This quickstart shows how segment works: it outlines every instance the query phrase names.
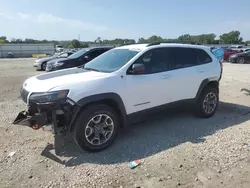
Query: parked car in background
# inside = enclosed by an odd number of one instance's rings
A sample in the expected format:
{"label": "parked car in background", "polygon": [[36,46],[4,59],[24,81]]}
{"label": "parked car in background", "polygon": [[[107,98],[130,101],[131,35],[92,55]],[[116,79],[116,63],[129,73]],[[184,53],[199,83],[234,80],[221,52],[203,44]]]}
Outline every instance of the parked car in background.
{"label": "parked car in background", "polygon": [[61,58],[52,60],[48,62],[46,66],[46,72],[58,70],[75,67],[83,65],[88,62],[100,55],[109,50],[113,48],[114,47],[108,47],[104,46],[106,47],[97,47],[87,48],[80,50],[76,52],[70,56],[66,58]]}
{"label": "parked car in background", "polygon": [[56,52],[63,52],[64,50],[63,46],[61,45],[56,45],[56,49],[55,47]]}
{"label": "parked car in background", "polygon": [[233,54],[242,52],[243,51],[238,49],[237,51],[237,49],[225,48],[224,49],[224,58],[223,59],[224,61],[228,61],[229,56]]}
{"label": "parked car in background", "polygon": [[250,48],[246,47],[248,48],[243,48],[241,49],[243,53],[244,52],[250,51]]}
{"label": "parked car in background", "polygon": [[242,64],[246,63],[250,63],[250,51],[245,51],[247,52],[243,52],[231,55],[229,58],[229,62],[234,63]]}
{"label": "parked car in background", "polygon": [[41,58],[37,59],[33,65],[35,67],[36,67],[37,70],[44,70],[46,69],[46,65],[48,61],[59,58],[65,58],[73,54],[75,52],[63,52],[61,53],[57,53],[52,56]]}
{"label": "parked car in background", "polygon": [[236,50],[241,49],[245,47],[244,45],[232,45],[230,48],[234,50]]}

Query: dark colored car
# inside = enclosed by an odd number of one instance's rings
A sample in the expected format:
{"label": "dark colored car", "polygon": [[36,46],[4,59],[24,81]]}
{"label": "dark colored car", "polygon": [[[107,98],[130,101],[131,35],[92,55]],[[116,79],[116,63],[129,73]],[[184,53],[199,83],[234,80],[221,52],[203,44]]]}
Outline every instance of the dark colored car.
{"label": "dark colored car", "polygon": [[238,53],[234,54],[229,57],[229,62],[234,63],[244,64],[245,63],[250,63],[250,51],[244,51],[246,52]]}
{"label": "dark colored car", "polygon": [[76,52],[70,56],[66,58],[63,58],[57,59],[47,62],[46,70],[47,72],[52,71],[70,68],[81,66],[85,64],[98,56],[109,50],[113,48],[114,47],[93,47],[91,48],[87,48],[80,50]]}
{"label": "dark colored car", "polygon": [[64,52],[60,53],[57,53],[52,56],[41,58],[37,59],[33,65],[35,67],[36,67],[37,70],[45,70],[46,68],[46,66],[47,62],[55,59],[61,58],[65,58],[73,54],[75,52]]}

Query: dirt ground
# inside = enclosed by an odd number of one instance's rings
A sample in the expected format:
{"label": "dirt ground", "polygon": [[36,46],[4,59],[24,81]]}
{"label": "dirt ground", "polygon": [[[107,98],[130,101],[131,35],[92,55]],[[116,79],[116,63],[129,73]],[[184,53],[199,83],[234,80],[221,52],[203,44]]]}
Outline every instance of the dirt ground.
{"label": "dirt ground", "polygon": [[[250,88],[250,65],[241,65],[224,63],[224,71],[222,80],[220,84],[220,106],[216,115],[208,119],[202,119],[195,117],[190,111],[180,109],[158,115],[145,122],[133,125],[126,133],[121,133],[115,143],[109,148],[99,153],[90,153],[83,151],[76,146],[71,138],[67,138],[60,154],[55,157],[53,148],[54,138],[50,132],[41,130],[34,131],[27,127],[11,124],[17,114],[27,108],[19,96],[20,86],[26,78],[43,72],[36,72],[32,65],[34,59],[0,59],[0,143],[0,187],[89,187],[116,187],[120,188],[131,187],[151,188],[166,187],[170,188],[174,187],[187,188],[195,187],[216,188],[224,187],[235,188],[250,188],[250,98],[244,92],[240,92],[241,88]],[[128,162],[137,159],[141,160],[141,165],[134,169],[128,168]]]}

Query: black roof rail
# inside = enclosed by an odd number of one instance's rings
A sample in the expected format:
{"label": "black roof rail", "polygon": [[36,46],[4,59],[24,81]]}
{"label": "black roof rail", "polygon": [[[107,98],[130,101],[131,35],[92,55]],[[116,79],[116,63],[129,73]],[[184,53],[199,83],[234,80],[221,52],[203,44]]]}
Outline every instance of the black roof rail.
{"label": "black roof rail", "polygon": [[202,45],[199,43],[194,42],[190,41],[192,42],[153,42],[147,45],[147,47],[156,45],[165,44],[177,43],[180,44],[187,44],[198,45]]}
{"label": "black roof rail", "polygon": [[156,45],[160,45],[161,43],[165,43],[163,42],[153,42],[149,44],[148,43],[147,47]]}

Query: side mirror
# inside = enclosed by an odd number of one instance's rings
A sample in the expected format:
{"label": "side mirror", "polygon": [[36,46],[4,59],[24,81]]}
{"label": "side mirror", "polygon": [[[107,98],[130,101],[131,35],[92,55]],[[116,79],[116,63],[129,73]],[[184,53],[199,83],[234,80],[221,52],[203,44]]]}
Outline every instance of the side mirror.
{"label": "side mirror", "polygon": [[85,57],[84,55],[84,59],[89,60],[90,58],[90,57],[86,55]]}
{"label": "side mirror", "polygon": [[138,74],[145,73],[145,68],[144,64],[133,64],[132,69],[132,73],[134,74]]}

